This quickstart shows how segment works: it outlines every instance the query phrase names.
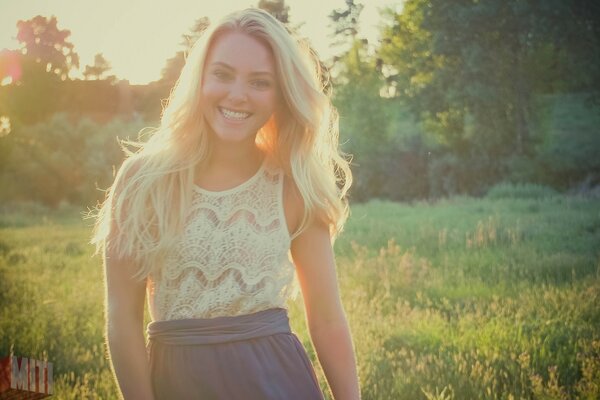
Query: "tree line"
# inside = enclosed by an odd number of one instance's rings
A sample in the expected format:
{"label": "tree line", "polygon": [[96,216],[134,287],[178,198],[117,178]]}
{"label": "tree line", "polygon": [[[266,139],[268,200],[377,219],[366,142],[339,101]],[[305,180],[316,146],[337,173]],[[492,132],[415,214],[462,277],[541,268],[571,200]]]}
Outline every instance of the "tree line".
{"label": "tree line", "polygon": [[371,44],[361,38],[358,24],[361,6],[347,0],[347,9],[331,14],[340,21],[338,32],[346,33],[352,46],[338,60],[336,103],[342,116],[342,132],[349,136],[348,149],[356,155],[358,184],[364,186],[357,195],[366,199],[372,196],[403,200],[461,194],[480,195],[501,181],[542,183],[562,190],[600,185],[600,135],[598,131],[600,80],[600,4],[583,0],[557,0],[541,2],[533,0],[407,0],[400,11],[388,9],[384,12],[380,43]]}
{"label": "tree line", "polygon": [[[502,181],[539,183],[562,190],[590,187],[600,184],[599,88],[600,84],[600,6],[586,0],[464,0],[449,2],[441,0],[407,0],[400,9],[383,10],[379,42],[369,42],[361,35],[361,3],[346,0],[345,7],[329,12],[331,43],[335,56],[322,61],[340,117],[342,149],[353,156],[352,166],[357,180],[350,197],[359,202],[375,197],[406,201],[459,194],[479,195]],[[56,18],[37,17],[16,23],[21,49],[0,51],[0,182],[5,189],[0,196],[3,201],[36,200],[52,206],[64,202],[89,204],[103,195],[94,186],[104,187],[110,182],[111,166],[118,166],[122,157],[116,138],[134,137],[141,127],[157,125],[162,100],[166,98],[183,65],[186,52],[211,22],[203,16],[182,37],[179,50],[166,62],[159,80],[145,85],[132,85],[109,74],[111,64],[100,54],[84,70],[84,80],[70,79],[69,72],[79,68],[79,58],[69,39],[70,31],[58,28]],[[257,5],[273,14],[292,30],[289,7],[281,0],[261,0]]]}

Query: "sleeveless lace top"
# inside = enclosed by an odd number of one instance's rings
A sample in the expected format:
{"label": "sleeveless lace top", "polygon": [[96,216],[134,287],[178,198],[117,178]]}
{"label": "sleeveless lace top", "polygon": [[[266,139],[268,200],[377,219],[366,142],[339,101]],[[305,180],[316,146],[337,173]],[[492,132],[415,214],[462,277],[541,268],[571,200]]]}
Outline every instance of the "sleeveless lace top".
{"label": "sleeveless lace top", "polygon": [[265,159],[255,175],[243,183],[229,190],[212,192],[194,185],[192,203],[183,234],[167,257],[165,263],[159,271],[150,275],[147,288],[150,313],[153,321],[242,315],[276,307],[286,308],[286,302],[297,290],[294,275],[294,267],[289,257],[290,239],[283,209],[283,172],[269,165]]}

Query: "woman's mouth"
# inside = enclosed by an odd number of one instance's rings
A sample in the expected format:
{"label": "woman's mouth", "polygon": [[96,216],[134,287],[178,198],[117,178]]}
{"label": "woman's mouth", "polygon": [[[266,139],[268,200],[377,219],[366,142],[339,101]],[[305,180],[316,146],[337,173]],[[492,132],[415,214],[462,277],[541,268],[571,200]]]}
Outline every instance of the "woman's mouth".
{"label": "woman's mouth", "polygon": [[246,119],[252,114],[245,112],[237,111],[221,107],[218,107],[218,108],[220,112],[226,119],[234,121],[241,121]]}

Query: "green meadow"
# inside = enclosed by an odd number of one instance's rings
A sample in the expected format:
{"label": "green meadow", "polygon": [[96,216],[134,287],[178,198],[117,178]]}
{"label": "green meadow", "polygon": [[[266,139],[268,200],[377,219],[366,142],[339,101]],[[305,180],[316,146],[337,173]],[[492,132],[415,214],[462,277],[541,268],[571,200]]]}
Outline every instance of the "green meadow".
{"label": "green meadow", "polygon": [[[600,391],[600,199],[562,195],[537,187],[499,187],[483,198],[456,197],[434,202],[397,203],[378,201],[353,205],[350,220],[335,244],[340,288],[355,342],[363,399],[599,399]],[[103,278],[100,257],[92,257],[93,249],[88,243],[91,221],[81,219],[80,211],[67,208],[51,211],[36,206],[3,212],[0,218],[0,355],[15,354],[54,362],[55,399],[118,399],[109,366],[103,335]],[[300,298],[289,304],[292,326],[315,360],[304,322]],[[325,384],[321,370],[316,369],[324,388]]]}

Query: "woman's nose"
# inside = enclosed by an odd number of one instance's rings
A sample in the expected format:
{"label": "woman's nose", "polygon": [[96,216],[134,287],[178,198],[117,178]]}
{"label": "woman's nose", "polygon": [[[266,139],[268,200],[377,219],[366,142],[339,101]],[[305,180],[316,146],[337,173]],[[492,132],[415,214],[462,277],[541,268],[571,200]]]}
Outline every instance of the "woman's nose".
{"label": "woman's nose", "polygon": [[240,80],[235,80],[231,85],[229,91],[229,96],[230,100],[238,102],[242,102],[248,100],[247,88],[244,82]]}

